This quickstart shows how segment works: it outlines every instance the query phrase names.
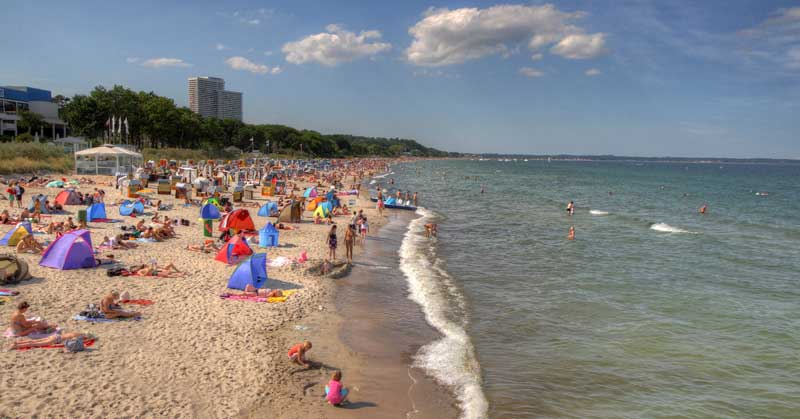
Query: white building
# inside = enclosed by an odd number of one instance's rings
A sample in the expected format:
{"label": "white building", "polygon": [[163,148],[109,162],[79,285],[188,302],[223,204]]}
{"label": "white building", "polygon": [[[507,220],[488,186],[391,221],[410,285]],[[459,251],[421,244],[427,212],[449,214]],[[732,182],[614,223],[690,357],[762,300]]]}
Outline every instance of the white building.
{"label": "white building", "polygon": [[222,119],[230,118],[242,121],[242,92],[225,91],[225,79],[213,77],[192,77],[188,79],[188,90],[189,106],[192,111],[204,117],[212,117]]}
{"label": "white building", "polygon": [[58,112],[58,105],[52,102],[52,97],[50,91],[23,86],[1,86],[0,91],[0,135],[19,135],[18,121],[21,119],[20,112],[29,111],[42,117],[47,126],[38,133],[43,137],[48,137],[53,139],[66,136],[67,123],[59,119]]}

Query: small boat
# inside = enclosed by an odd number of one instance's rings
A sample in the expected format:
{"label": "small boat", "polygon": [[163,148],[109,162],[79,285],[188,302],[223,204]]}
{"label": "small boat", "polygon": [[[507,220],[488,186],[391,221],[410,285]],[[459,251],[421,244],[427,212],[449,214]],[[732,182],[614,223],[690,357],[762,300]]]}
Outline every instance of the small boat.
{"label": "small boat", "polygon": [[[412,205],[406,205],[390,204],[384,203],[384,207],[390,209],[397,209],[415,211],[417,210],[417,207]],[[377,198],[376,197],[372,197],[370,198],[372,202],[377,202]]]}

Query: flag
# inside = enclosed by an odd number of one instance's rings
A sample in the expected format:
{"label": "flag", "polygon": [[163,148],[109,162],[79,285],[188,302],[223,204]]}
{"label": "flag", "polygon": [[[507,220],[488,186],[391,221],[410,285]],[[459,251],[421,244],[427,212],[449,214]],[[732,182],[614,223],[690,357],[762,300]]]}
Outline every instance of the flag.
{"label": "flag", "polygon": [[127,137],[129,134],[129,129],[128,118],[126,117],[124,121],[125,129],[125,133]]}
{"label": "flag", "polygon": [[122,130],[122,118],[120,117],[118,117],[117,133],[120,134],[121,134]]}
{"label": "flag", "polygon": [[111,134],[114,134],[115,130],[115,128],[116,120],[114,116],[111,116]]}

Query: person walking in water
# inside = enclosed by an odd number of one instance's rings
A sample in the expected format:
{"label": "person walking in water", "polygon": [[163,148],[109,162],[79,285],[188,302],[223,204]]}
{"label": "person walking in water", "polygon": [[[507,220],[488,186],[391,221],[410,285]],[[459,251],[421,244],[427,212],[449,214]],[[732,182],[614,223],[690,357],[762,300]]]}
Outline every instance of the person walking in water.
{"label": "person walking in water", "polygon": [[574,203],[573,201],[570,201],[567,206],[566,209],[567,214],[571,217],[574,213],[575,208]]}
{"label": "person walking in water", "polygon": [[568,233],[568,240],[574,240],[575,238],[575,230],[574,226],[571,226]]}
{"label": "person walking in water", "polygon": [[418,206],[418,194],[419,193],[415,192],[413,194],[413,204],[415,207]]}
{"label": "person walking in water", "polygon": [[707,210],[707,204],[703,204],[703,206],[699,209],[699,213],[703,215],[705,215]]}

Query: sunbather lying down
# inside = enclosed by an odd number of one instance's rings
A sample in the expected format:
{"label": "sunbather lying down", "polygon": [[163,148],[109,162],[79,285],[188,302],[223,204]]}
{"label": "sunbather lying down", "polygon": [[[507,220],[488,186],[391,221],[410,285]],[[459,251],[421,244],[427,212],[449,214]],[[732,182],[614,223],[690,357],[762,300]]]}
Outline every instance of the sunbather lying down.
{"label": "sunbather lying down", "polygon": [[133,266],[129,269],[131,273],[136,276],[147,276],[170,277],[177,277],[185,275],[180,271],[171,262],[162,267],[155,265],[145,265]]}
{"label": "sunbather lying down", "polygon": [[62,342],[80,337],[88,340],[88,335],[76,332],[64,332],[59,330],[47,337],[39,339],[34,339],[23,337],[13,339],[8,348],[10,350],[21,348],[32,348],[55,345],[61,344]]}
{"label": "sunbather lying down", "polygon": [[259,289],[250,284],[247,284],[243,293],[245,295],[252,295],[260,297],[270,298],[275,297],[283,297],[284,295],[282,290],[276,289]]}
{"label": "sunbather lying down", "polygon": [[205,240],[202,245],[187,245],[186,250],[208,253],[216,252],[220,250],[220,247],[215,244],[213,240]]}

